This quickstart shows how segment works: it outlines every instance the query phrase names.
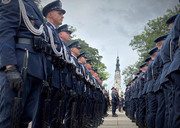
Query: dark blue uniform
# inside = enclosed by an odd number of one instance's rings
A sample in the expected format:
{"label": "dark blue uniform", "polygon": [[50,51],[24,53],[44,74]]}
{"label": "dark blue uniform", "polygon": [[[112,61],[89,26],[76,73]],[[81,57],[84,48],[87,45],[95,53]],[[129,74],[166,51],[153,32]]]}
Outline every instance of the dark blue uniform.
{"label": "dark blue uniform", "polygon": [[[25,83],[22,98],[23,108],[23,112],[21,120],[21,126],[27,126],[29,122],[33,120],[34,116],[37,112],[38,104],[38,100],[40,95],[40,91],[42,84],[42,80],[45,79],[46,72],[45,57],[43,53],[34,50],[30,40],[33,40],[34,35],[29,31],[24,23],[23,19],[20,15],[19,5],[17,0],[13,0],[6,4],[4,4],[1,0],[0,4],[0,8],[1,12],[0,13],[1,17],[0,22],[0,29],[0,78],[1,92],[0,103],[1,101],[0,110],[0,116],[1,114],[0,123],[0,127],[5,128],[9,127],[11,118],[11,111],[13,104],[14,97],[17,96],[17,92],[11,89],[7,80],[5,72],[4,73],[5,66],[10,65],[16,65],[19,71],[21,71],[23,65],[23,61],[25,52],[25,47],[29,52],[28,75]],[[32,21],[35,28],[39,28],[44,21],[42,16],[39,10],[33,0],[23,0],[26,9],[28,18]],[[26,43],[25,40],[29,41],[29,44]]]}
{"label": "dark blue uniform", "polygon": [[139,83],[139,91],[138,95],[139,101],[139,118],[138,123],[140,128],[144,128],[145,126],[145,120],[146,108],[145,99],[145,95],[141,94],[143,93],[144,85],[145,87],[144,83],[145,85],[145,74],[143,71],[140,75],[139,80],[140,78]]}
{"label": "dark blue uniform", "polygon": [[165,102],[164,93],[161,85],[160,84],[160,77],[162,72],[163,64],[160,54],[160,52],[159,50],[154,61],[153,72],[153,77],[155,81],[154,87],[153,89],[156,96],[157,102],[157,109],[155,122],[155,126],[156,128],[160,128],[164,127],[164,122],[165,116],[164,118],[165,112]]}
{"label": "dark blue uniform", "polygon": [[114,115],[116,111],[117,103],[119,101],[118,94],[115,92],[113,90],[111,94],[112,98],[111,102],[112,104],[112,114]]}
{"label": "dark blue uniform", "polygon": [[160,52],[161,58],[163,62],[163,67],[160,80],[160,83],[164,91],[165,102],[166,106],[165,113],[165,122],[164,120],[165,124],[164,127],[166,128],[170,128],[170,124],[172,119],[170,116],[170,112],[172,109],[172,85],[166,77],[166,76],[168,72],[169,67],[171,64],[172,57],[171,54],[170,50],[171,48],[170,49],[171,37],[171,33],[170,33],[164,42],[161,48]]}
{"label": "dark blue uniform", "polygon": [[131,85],[130,90],[131,95],[130,102],[131,106],[130,110],[131,114],[130,113],[131,116],[130,117],[133,122],[135,122],[135,114],[136,108],[135,95],[135,83]]}
{"label": "dark blue uniform", "polygon": [[146,100],[147,104],[147,108],[146,119],[147,127],[152,128],[156,127],[155,126],[155,120],[157,108],[157,102],[155,94],[153,90],[153,87],[155,82],[153,76],[152,77],[153,72],[154,60],[152,60],[148,66],[147,71],[147,79],[148,87],[146,91],[147,95],[147,99]]}
{"label": "dark blue uniform", "polygon": [[139,120],[139,100],[138,96],[140,83],[140,79],[138,77],[135,82],[135,90],[134,94],[135,92],[134,96],[136,107],[136,124],[138,124]]}
{"label": "dark blue uniform", "polygon": [[[178,14],[174,23],[174,25],[171,31],[172,41],[171,47],[172,47],[171,53],[173,57],[172,63],[171,64],[169,68],[168,75],[170,79],[170,81],[173,86],[173,110],[170,112],[170,117],[174,118],[173,119],[172,125],[173,126],[170,126],[175,128],[180,126],[180,120],[179,122],[180,114],[180,105],[179,101],[180,97],[180,85],[179,87],[180,81],[180,56],[180,45],[179,41],[180,29],[180,14]],[[173,115],[172,117],[171,114]]]}
{"label": "dark blue uniform", "polygon": [[130,91],[131,90],[127,89],[126,94],[126,99],[125,97],[126,103],[126,113],[129,118],[130,118]]}

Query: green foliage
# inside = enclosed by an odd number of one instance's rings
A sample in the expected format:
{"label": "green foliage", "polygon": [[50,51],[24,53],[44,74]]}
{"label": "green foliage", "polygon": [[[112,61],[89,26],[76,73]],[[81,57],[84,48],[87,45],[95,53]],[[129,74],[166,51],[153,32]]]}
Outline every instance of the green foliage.
{"label": "green foliage", "polygon": [[104,83],[102,86],[105,88],[108,87],[108,84]]}
{"label": "green foliage", "polygon": [[91,59],[92,60],[93,68],[98,69],[98,71],[100,75],[103,79],[103,80],[107,80],[109,77],[110,76],[108,72],[105,71],[107,67],[106,68],[105,64],[101,62],[102,57],[103,56],[99,55],[99,53],[98,49],[90,47],[88,43],[87,44],[84,40],[78,39],[74,39],[76,40],[72,40],[67,44],[69,44],[75,41],[79,41],[79,43],[81,47],[81,52],[85,52],[88,57],[88,59]]}
{"label": "green foliage", "polygon": [[178,5],[173,8],[174,9],[169,9],[165,12],[167,13],[161,17],[155,18],[157,19],[149,20],[147,24],[144,28],[144,30],[141,34],[134,36],[129,45],[130,46],[131,46],[133,50],[137,50],[139,57],[138,61],[133,65],[128,66],[123,72],[124,78],[124,83],[127,84],[128,84],[129,81],[133,79],[134,75],[132,74],[136,74],[136,73],[139,69],[139,67],[149,55],[148,56],[148,52],[151,48],[155,47],[154,39],[158,37],[169,33],[169,30],[167,25],[166,24],[167,19],[172,16],[180,12],[179,7],[180,9],[180,5]]}
{"label": "green foliage", "polygon": [[135,75],[138,71],[138,70],[134,65],[130,65],[124,69],[122,73],[122,74],[124,77],[124,81],[125,85],[126,85],[132,81],[132,80],[135,76]]}

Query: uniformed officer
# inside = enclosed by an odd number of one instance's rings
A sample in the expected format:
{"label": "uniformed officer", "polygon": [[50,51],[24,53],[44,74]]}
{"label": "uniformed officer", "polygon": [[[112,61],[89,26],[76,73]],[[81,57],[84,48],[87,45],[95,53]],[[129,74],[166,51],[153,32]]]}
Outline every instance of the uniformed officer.
{"label": "uniformed officer", "polygon": [[64,98],[63,99],[62,109],[61,107],[62,111],[63,110],[62,114],[62,118],[64,119],[66,110],[66,105],[68,102],[70,98],[69,90],[72,86],[72,71],[70,67],[72,66],[71,61],[70,63],[71,52],[67,44],[70,40],[72,38],[70,38],[72,31],[70,29],[69,25],[65,24],[61,26],[57,29],[57,31],[60,39],[61,39],[63,47],[64,53],[64,58],[66,61],[66,65],[63,70],[62,73],[62,84],[65,85],[65,92],[66,94]]}
{"label": "uniformed officer", "polygon": [[151,57],[149,57],[145,59],[146,64],[147,64],[148,66],[151,61]]}
{"label": "uniformed officer", "polygon": [[83,114],[84,110],[84,102],[85,98],[84,95],[86,87],[85,82],[85,78],[87,70],[84,65],[86,63],[87,57],[85,53],[86,52],[82,52],[77,58],[78,58],[78,61],[80,65],[80,68],[83,74],[83,78],[80,83],[79,91],[78,95],[79,94],[78,106],[79,106],[77,109],[78,121],[79,127],[82,127],[83,118],[84,112]]}
{"label": "uniformed officer", "polygon": [[135,82],[137,78],[137,76],[132,80],[130,90],[130,118],[132,121],[133,122],[137,121],[135,119],[136,106],[135,93],[135,88],[136,90],[135,86]]}
{"label": "uniformed officer", "polygon": [[145,126],[145,121],[146,107],[145,99],[146,99],[145,95],[143,95],[143,91],[145,84],[145,74],[147,67],[146,61],[145,63],[143,63],[140,67],[141,71],[142,71],[139,77],[139,90],[138,94],[139,102],[139,118],[138,122],[139,128],[144,128]]}
{"label": "uniformed officer", "polygon": [[172,87],[173,93],[173,97],[172,103],[173,107],[171,112],[170,113],[170,118],[173,118],[171,127],[172,127],[176,128],[180,126],[180,120],[179,122],[180,114],[180,105],[179,101],[180,97],[180,88],[179,86],[180,82],[179,77],[180,79],[180,58],[179,60],[180,52],[180,43],[179,39],[180,31],[180,14],[178,14],[175,19],[174,24],[170,33],[172,37],[171,39],[172,41],[171,45],[172,49],[171,53],[173,56],[172,62],[169,68],[169,70],[167,74],[169,78],[173,88]]}
{"label": "uniformed officer", "polygon": [[71,38],[72,30],[71,30],[69,25],[65,24],[61,26],[57,29],[57,31],[59,34],[60,39],[64,42],[67,43],[69,42]]}
{"label": "uniformed officer", "polygon": [[77,58],[80,54],[81,49],[78,41],[76,41],[72,43],[68,46],[70,48],[71,52],[72,58],[77,69],[77,70],[73,71],[72,78],[72,84],[71,82],[72,86],[69,89],[70,94],[73,99],[69,101],[70,102],[65,105],[67,105],[66,107],[65,122],[65,126],[66,128],[70,128],[71,127],[70,125],[78,126],[76,125],[78,125],[76,114],[76,107],[74,111],[72,111],[73,109],[72,110],[73,104],[77,107],[77,97],[79,89],[79,85],[80,87],[77,77],[81,77],[79,76],[75,76],[77,75],[76,72],[78,69],[78,71],[80,70]]}
{"label": "uniformed officer", "polygon": [[111,105],[112,103],[112,117],[117,117],[119,116],[115,113],[116,111],[117,103],[119,99],[118,98],[118,94],[117,96],[116,90],[113,86],[111,90],[112,90],[111,97],[112,95]]}
{"label": "uniformed officer", "polygon": [[[39,120],[44,120],[40,118],[45,118],[45,117],[46,116],[50,116],[46,118],[50,118],[46,121],[44,122],[48,122],[49,125],[54,126],[57,118],[57,113],[56,113],[60,98],[60,92],[59,90],[62,82],[60,77],[61,69],[63,63],[59,63],[59,57],[62,56],[62,42],[59,37],[57,32],[56,29],[60,24],[61,26],[64,16],[63,16],[65,13],[66,12],[62,7],[61,1],[57,0],[48,4],[43,8],[42,12],[44,17],[46,18],[47,22],[45,23],[46,33],[48,33],[46,37],[49,44],[52,48],[52,53],[48,54],[46,54],[47,60],[46,59],[47,69],[47,78],[51,88],[53,89],[51,94],[51,103],[50,112],[48,115],[38,114],[36,118],[36,122],[35,127],[43,127],[41,122]],[[42,107],[39,107],[40,110],[43,110]],[[44,104],[43,102],[42,105]]]}
{"label": "uniformed officer", "polygon": [[[167,37],[163,44],[161,49],[160,52],[161,58],[163,62],[163,68],[160,80],[160,84],[161,84],[164,90],[165,102],[166,106],[165,117],[165,126],[163,127],[167,128],[171,128],[172,117],[170,117],[170,111],[172,111],[172,85],[169,81],[165,76],[166,76],[170,65],[171,65],[172,58],[172,54],[171,53],[172,47],[170,47],[172,42],[171,43],[172,34],[170,33]],[[166,21],[166,23],[169,27],[170,31],[174,23],[174,21],[176,17],[176,15],[175,15],[171,17]]]}
{"label": "uniformed officer", "polygon": [[85,107],[86,105],[85,109],[86,117],[86,127],[93,127],[93,123],[91,115],[92,113],[93,96],[93,91],[92,91],[94,87],[92,84],[93,84],[92,77],[91,73],[93,72],[92,64],[92,60],[88,59],[87,60],[85,66],[87,70],[86,75],[87,73],[87,77],[89,80],[87,81],[89,81],[87,85],[88,85],[86,91],[86,100],[87,98],[86,102],[87,100]]}
{"label": "uniformed officer", "polygon": [[126,108],[126,112],[129,119],[130,117],[130,82],[127,86],[127,90],[126,95],[127,95],[126,100],[126,106],[127,104]]}
{"label": "uniformed officer", "polygon": [[156,47],[152,48],[151,50],[149,50],[148,54],[150,55],[152,60],[148,66],[147,71],[147,84],[148,86],[146,91],[147,95],[147,99],[146,100],[147,104],[146,108],[147,108],[146,116],[146,120],[147,126],[149,128],[154,128],[155,126],[155,120],[157,108],[157,102],[156,97],[153,90],[154,82],[155,82],[153,76],[152,77],[153,72],[154,60],[157,54],[157,52],[158,48]]}
{"label": "uniformed officer", "polygon": [[[0,33],[0,78],[1,92],[0,103],[1,101],[0,108],[0,128],[8,128],[12,127],[11,121],[14,121],[13,117],[16,116],[15,118],[20,122],[19,126],[13,126],[16,127],[25,128],[33,120],[35,115],[37,112],[38,104],[38,100],[40,95],[40,91],[42,86],[42,82],[45,78],[46,72],[46,66],[44,62],[45,58],[44,54],[40,51],[36,51],[33,46],[34,36],[38,36],[40,39],[37,43],[40,43],[41,38],[39,37],[42,35],[43,29],[39,27],[44,21],[40,11],[39,10],[33,0],[23,1],[19,0],[20,4],[17,0],[1,0],[0,5],[1,14],[0,25]],[[17,97],[17,92],[19,92],[22,91],[22,106],[21,111],[15,110],[15,115],[11,115],[14,102],[14,97]],[[27,74],[25,73],[22,77],[21,75],[22,67],[26,68],[26,62],[28,62],[27,69]],[[20,13],[20,10],[27,13],[27,18],[25,15]],[[24,3],[25,8],[22,7]],[[23,67],[23,63],[25,64]]]}
{"label": "uniformed officer", "polygon": [[162,36],[161,36],[155,39],[154,42],[155,42],[157,47],[158,47],[158,52],[154,61],[153,72],[153,77],[155,81],[155,83],[153,89],[156,96],[157,102],[157,109],[155,122],[155,126],[156,128],[160,128],[164,127],[164,123],[165,107],[165,101],[163,89],[160,85],[160,79],[162,71],[163,65],[163,63],[160,55],[160,51],[161,47],[165,40],[167,36],[168,35],[164,35]]}
{"label": "uniformed officer", "polygon": [[134,86],[135,84],[134,90],[135,88],[134,96],[136,108],[136,113],[135,111],[136,117],[136,125],[138,125],[139,119],[139,100],[138,95],[139,91],[139,87],[140,83],[139,85],[140,79],[139,79],[141,71],[140,69],[136,75],[137,75],[137,80],[136,78],[135,82]]}

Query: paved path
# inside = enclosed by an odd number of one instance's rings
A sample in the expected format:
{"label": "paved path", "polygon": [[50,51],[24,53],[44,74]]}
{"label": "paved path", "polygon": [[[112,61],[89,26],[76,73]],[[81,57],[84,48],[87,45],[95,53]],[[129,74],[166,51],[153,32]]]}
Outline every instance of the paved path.
{"label": "paved path", "polygon": [[[117,112],[118,116],[119,117],[112,117],[111,111],[108,112],[109,116],[107,117],[105,117],[103,125],[102,125],[97,128],[138,128],[135,123],[131,123],[133,122],[128,118],[126,117],[124,113]],[[29,128],[31,128],[30,125]]]}
{"label": "paved path", "polygon": [[119,117],[112,117],[112,115],[110,111],[108,112],[109,116],[104,119],[104,121],[103,125],[102,125],[97,128],[138,128],[135,123],[131,123],[133,122],[128,118],[126,117],[124,113],[121,113],[117,112],[118,116]]}

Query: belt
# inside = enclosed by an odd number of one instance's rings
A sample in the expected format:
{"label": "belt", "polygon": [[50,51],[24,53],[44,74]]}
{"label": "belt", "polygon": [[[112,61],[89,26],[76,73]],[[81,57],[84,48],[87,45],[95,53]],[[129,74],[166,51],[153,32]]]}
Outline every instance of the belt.
{"label": "belt", "polygon": [[32,45],[33,43],[33,39],[23,38],[18,38],[18,44],[25,44]]}

